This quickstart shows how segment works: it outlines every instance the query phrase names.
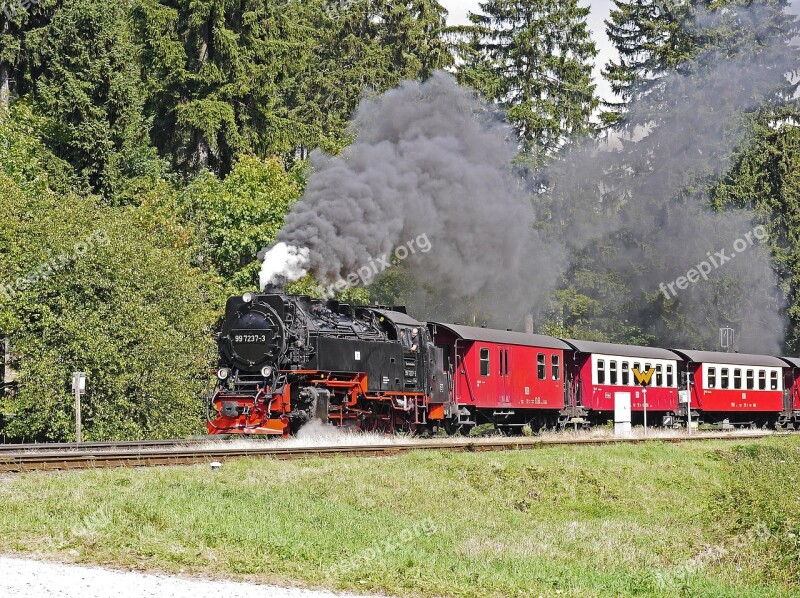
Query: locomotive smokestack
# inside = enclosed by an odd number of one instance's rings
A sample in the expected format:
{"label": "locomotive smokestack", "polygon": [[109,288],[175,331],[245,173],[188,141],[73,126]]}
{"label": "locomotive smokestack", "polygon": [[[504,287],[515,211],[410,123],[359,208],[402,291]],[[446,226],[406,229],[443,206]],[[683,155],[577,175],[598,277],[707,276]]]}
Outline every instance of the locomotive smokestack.
{"label": "locomotive smokestack", "polygon": [[265,294],[286,294],[285,285],[280,284],[276,283],[269,283],[261,290]]}

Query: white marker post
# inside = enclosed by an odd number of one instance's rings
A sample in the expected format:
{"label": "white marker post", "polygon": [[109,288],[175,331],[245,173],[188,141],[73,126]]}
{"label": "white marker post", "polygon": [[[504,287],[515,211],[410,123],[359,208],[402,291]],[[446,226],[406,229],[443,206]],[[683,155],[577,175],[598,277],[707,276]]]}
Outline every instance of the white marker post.
{"label": "white marker post", "polygon": [[82,443],[81,401],[81,395],[85,393],[86,387],[86,374],[82,372],[73,373],[72,387],[75,397],[75,416],[76,444]]}
{"label": "white marker post", "polygon": [[691,394],[690,390],[683,390],[679,392],[679,401],[686,406],[687,416],[687,434],[690,435],[692,434],[691,404]]}
{"label": "white marker post", "polygon": [[614,395],[615,406],[614,427],[615,436],[631,437],[631,392],[616,392]]}

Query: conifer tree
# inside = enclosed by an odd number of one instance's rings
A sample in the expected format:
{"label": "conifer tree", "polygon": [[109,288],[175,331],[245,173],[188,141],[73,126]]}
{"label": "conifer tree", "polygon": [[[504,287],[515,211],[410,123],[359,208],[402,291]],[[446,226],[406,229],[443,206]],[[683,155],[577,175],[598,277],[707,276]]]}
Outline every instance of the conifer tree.
{"label": "conifer tree", "polygon": [[139,75],[139,53],[129,26],[127,0],[74,0],[53,7],[46,13],[31,14],[29,23],[36,25],[25,32],[22,42],[25,58],[18,85],[21,92],[30,94],[40,115],[45,119],[44,133],[56,155],[70,163],[93,191],[113,194],[119,178],[125,176],[131,164],[139,162],[138,154],[147,153],[147,128],[143,113],[144,96]]}
{"label": "conifer tree", "polygon": [[577,0],[488,0],[480,3],[480,12],[471,14],[472,25],[459,30],[462,35],[461,52],[464,60],[459,70],[459,81],[474,87],[507,110],[507,116],[518,132],[524,152],[532,158],[535,164],[540,164],[568,140],[592,131],[591,116],[598,104],[591,73],[597,50],[587,26],[588,8],[581,7]]}
{"label": "conifer tree", "polygon": [[13,0],[0,5],[0,107],[8,108],[12,92],[12,81],[18,81],[23,77],[26,54],[24,47],[24,42],[27,32],[42,26],[47,22],[58,0],[41,0],[37,2],[22,3],[18,0]]}

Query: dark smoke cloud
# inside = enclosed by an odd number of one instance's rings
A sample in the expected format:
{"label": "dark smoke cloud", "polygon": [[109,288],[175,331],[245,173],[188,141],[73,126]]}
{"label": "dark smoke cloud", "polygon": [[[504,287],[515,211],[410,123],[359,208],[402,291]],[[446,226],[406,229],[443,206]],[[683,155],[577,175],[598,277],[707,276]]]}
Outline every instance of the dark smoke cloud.
{"label": "dark smoke cloud", "polygon": [[[438,307],[419,317],[448,317],[459,311],[451,309],[467,301],[474,311],[497,315],[496,322],[520,321],[524,307],[545,299],[561,268],[560,253],[544,242],[532,227],[535,217],[525,185],[510,172],[517,150],[513,134],[497,112],[476,99],[475,92],[458,86],[452,76],[437,72],[427,83],[406,82],[378,98],[363,101],[350,128],[356,139],[339,157],[313,155],[313,173],[305,195],[288,216],[276,244],[266,254],[263,282],[296,278],[307,270],[325,285],[337,281],[423,234],[431,243],[430,252],[412,254],[403,264],[418,285],[435,285]],[[289,247],[308,249],[302,271],[281,267]]]}
{"label": "dark smoke cloud", "polygon": [[[722,16],[743,29],[739,41],[761,40],[761,51],[709,53],[662,78],[657,88],[631,107],[632,120],[650,124],[615,142],[617,151],[591,142],[565,152],[530,187],[511,174],[510,166],[519,148],[500,115],[441,72],[424,84],[408,82],[376,99],[364,100],[350,127],[356,141],[338,157],[313,155],[314,172],[305,195],[289,214],[277,244],[265,250],[262,283],[292,281],[310,272],[323,284],[333,283],[424,233],[433,249],[403,262],[415,282],[417,317],[453,319],[470,310],[492,325],[520,327],[525,313],[546,314],[552,289],[562,283],[567,265],[588,257],[597,272],[623,279],[631,294],[615,315],[640,326],[664,345],[713,349],[718,327],[732,324],[737,328],[741,351],[778,352],[784,338],[784,312],[767,248],[757,243],[672,298],[661,297],[660,284],[674,281],[714,252],[732,247],[736,239],[753,230],[753,214],[745,211],[714,213],[705,190],[730,167],[733,152],[743,144],[748,128],[744,114],[778,99],[787,74],[800,64],[796,50],[771,37],[763,13],[738,7]],[[719,26],[719,16],[702,15],[692,27],[711,28]]]}
{"label": "dark smoke cloud", "polygon": [[[652,123],[622,142],[618,151],[598,152],[596,146],[583,147],[568,154],[547,173],[548,201],[562,228],[555,233],[564,240],[572,255],[589,253],[596,270],[621,275],[633,293],[625,317],[667,345],[716,348],[717,327],[733,324],[739,334],[741,351],[778,353],[783,342],[786,319],[766,243],[750,247],[712,272],[708,279],[690,285],[664,304],[658,304],[659,284],[672,282],[715,251],[731,249],[736,240],[754,229],[754,214],[744,211],[717,213],[710,210],[706,189],[730,168],[733,152],[746,141],[747,113],[781,100],[781,91],[786,89],[787,74],[800,64],[797,53],[790,50],[783,39],[768,39],[759,51],[732,58],[722,52],[705,54],[663,78],[651,93],[631,107],[632,122]],[[747,25],[740,38],[751,38],[763,24],[763,12],[741,10],[738,20]],[[720,18],[703,14],[695,27],[718,27]]]}

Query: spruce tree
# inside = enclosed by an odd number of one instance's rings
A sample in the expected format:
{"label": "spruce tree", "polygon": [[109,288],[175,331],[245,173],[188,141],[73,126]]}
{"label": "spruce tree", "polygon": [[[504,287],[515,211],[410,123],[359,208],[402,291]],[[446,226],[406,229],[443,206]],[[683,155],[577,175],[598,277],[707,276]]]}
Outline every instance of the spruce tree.
{"label": "spruce tree", "polygon": [[143,113],[144,96],[139,75],[139,53],[129,28],[127,0],[74,0],[63,4],[38,17],[31,15],[38,26],[27,30],[23,39],[23,47],[25,54],[24,69],[18,82],[21,93],[29,93],[37,110],[45,120],[44,134],[56,154],[73,165],[78,173],[92,190],[112,195],[120,178],[130,174],[131,165],[140,161],[138,154],[147,152],[147,129]]}
{"label": "spruce tree", "polygon": [[453,59],[444,40],[447,12],[437,0],[356,0],[337,3],[330,0],[321,0],[328,5],[315,25],[320,34],[315,48],[312,68],[302,87],[308,122],[320,123],[320,146],[335,152],[346,139],[346,126],[364,93],[381,93],[406,79],[426,79],[436,70],[452,65]]}
{"label": "spruce tree", "polygon": [[284,0],[141,0],[134,11],[138,34],[144,48],[143,68],[149,91],[148,109],[154,116],[153,141],[165,155],[171,156],[175,167],[185,171],[199,171],[207,168],[224,175],[229,172],[237,155],[254,152],[269,154],[286,150],[293,141],[306,135],[303,123],[297,120],[286,102],[292,95],[297,75],[301,72],[312,45],[310,24],[304,16],[308,10],[307,4]]}
{"label": "spruce tree", "polygon": [[318,146],[333,150],[342,145],[345,125],[365,90],[384,90],[407,78],[427,77],[433,70],[450,64],[451,58],[442,37],[446,12],[436,0],[358,0],[343,2],[329,0],[141,0],[135,12],[140,38],[145,48],[145,76],[151,91],[149,106],[155,117],[154,140],[163,153],[175,156],[176,167],[193,172],[207,168],[225,176],[238,156],[252,152],[261,157],[279,155],[289,164]]}
{"label": "spruce tree", "polygon": [[462,36],[460,47],[463,60],[458,73],[461,82],[473,86],[507,110],[507,117],[519,134],[523,151],[533,159],[534,164],[540,164],[568,140],[592,131],[591,116],[598,104],[591,74],[597,51],[587,26],[588,8],[580,6],[578,0],[488,0],[480,3],[480,12],[469,15],[473,25],[459,29]]}
{"label": "spruce tree", "polygon": [[602,75],[609,81],[612,90],[620,100],[603,103],[607,109],[602,116],[603,121],[610,125],[621,121],[627,105],[646,90],[646,82],[656,80],[669,70],[675,68],[690,57],[696,49],[689,33],[684,26],[692,11],[690,4],[666,2],[659,0],[614,0],[614,6],[606,23],[606,33],[619,55],[618,60],[608,61]]}
{"label": "spruce tree", "polygon": [[47,23],[59,0],[44,0],[26,5],[22,4],[17,0],[0,4],[0,107],[8,108],[13,90],[12,82],[19,82],[24,76],[26,59],[27,55],[24,46],[27,33]]}

